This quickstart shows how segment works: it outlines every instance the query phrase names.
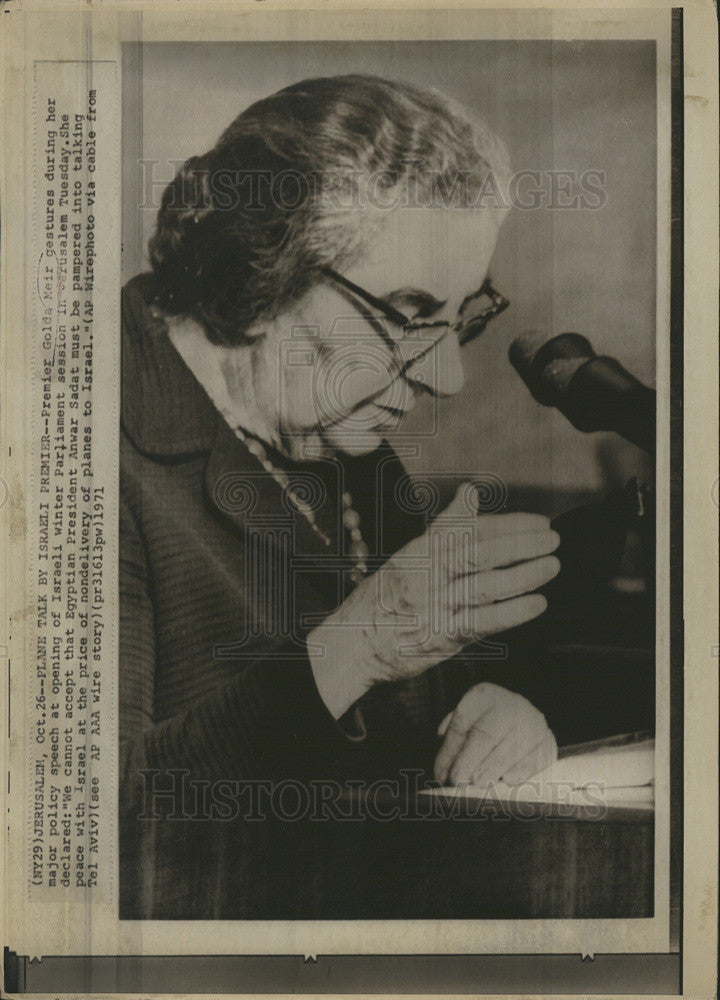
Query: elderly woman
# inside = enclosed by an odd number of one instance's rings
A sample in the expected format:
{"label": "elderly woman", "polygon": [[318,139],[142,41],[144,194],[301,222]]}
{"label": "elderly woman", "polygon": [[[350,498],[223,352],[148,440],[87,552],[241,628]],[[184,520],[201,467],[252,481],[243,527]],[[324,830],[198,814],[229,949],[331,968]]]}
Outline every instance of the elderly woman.
{"label": "elderly woman", "polygon": [[456,664],[463,647],[533,619],[546,607],[537,591],[557,573],[556,535],[538,514],[482,514],[470,484],[431,522],[408,502],[407,476],[385,439],[421,395],[452,395],[464,384],[461,348],[506,304],[485,279],[505,208],[481,196],[507,182],[504,147],[472,113],[436,93],[374,78],[350,76],[303,81],[251,106],[231,124],[209,153],[188,160],[165,192],[150,250],[153,271],[132,280],[124,290],[121,474],[121,914],[125,917],[284,917],[312,913],[298,904],[292,828],[268,818],[255,792],[276,808],[275,787],[395,776],[404,768],[423,768],[441,784],[523,780],[554,758],[555,744],[542,716],[524,699],[491,684],[471,684]]}

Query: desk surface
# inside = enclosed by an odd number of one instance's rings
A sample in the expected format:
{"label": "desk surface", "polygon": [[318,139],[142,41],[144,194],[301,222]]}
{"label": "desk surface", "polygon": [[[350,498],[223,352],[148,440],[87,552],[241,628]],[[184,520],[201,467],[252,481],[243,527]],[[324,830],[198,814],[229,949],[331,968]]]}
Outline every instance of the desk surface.
{"label": "desk surface", "polygon": [[460,791],[450,788],[420,793],[442,801],[441,807],[447,816],[462,815],[468,817],[495,819],[503,818],[524,821],[539,819],[613,823],[626,823],[630,822],[651,824],[654,820],[654,788],[650,786],[612,790],[604,792],[592,788],[576,790],[550,786],[542,796],[532,792],[523,793],[523,788],[482,791]]}
{"label": "desk surface", "polygon": [[[524,817],[493,804],[468,797],[420,794],[401,801],[379,792],[374,796],[354,796],[355,819],[316,825],[306,832],[304,868],[306,888],[298,916],[302,919],[485,919],[649,917],[653,914],[654,868],[654,812],[647,808],[608,808],[603,815],[567,804],[525,803]],[[287,829],[288,843],[297,846],[297,832]]]}

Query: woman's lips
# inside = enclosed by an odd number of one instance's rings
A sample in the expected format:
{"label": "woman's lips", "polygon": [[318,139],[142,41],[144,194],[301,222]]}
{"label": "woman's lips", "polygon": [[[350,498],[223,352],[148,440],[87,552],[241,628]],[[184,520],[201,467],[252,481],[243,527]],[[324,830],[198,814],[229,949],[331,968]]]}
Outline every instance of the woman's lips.
{"label": "woman's lips", "polygon": [[373,421],[373,427],[378,430],[382,430],[391,429],[397,427],[406,414],[406,410],[395,409],[379,406],[373,406],[378,412],[378,417],[377,421]]}
{"label": "woman's lips", "polygon": [[336,430],[348,431],[360,435],[366,434],[373,435],[396,429],[409,410],[404,409],[392,408],[371,403],[365,406],[346,419],[337,422],[334,426]]}

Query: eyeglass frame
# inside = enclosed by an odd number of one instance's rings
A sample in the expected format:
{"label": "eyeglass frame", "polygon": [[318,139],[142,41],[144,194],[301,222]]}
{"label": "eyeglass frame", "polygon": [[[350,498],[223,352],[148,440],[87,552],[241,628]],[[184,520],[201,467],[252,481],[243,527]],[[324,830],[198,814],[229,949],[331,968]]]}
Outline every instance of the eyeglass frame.
{"label": "eyeglass frame", "polygon": [[[330,267],[325,267],[322,272],[356,296],[367,305],[377,310],[386,318],[402,329],[404,333],[443,327],[457,334],[460,346],[464,346],[482,334],[489,322],[501,313],[510,305],[510,301],[493,287],[490,277],[486,276],[480,288],[464,298],[459,308],[460,315],[468,304],[486,294],[491,300],[491,304],[471,319],[464,322],[460,320],[454,323],[448,320],[417,322],[411,320],[402,312],[366,290]],[[395,354],[397,348],[397,342],[388,337],[380,325],[379,331],[388,348]],[[463,337],[463,327],[466,331]]]}
{"label": "eyeglass frame", "polygon": [[[505,310],[510,304],[509,300],[495,290],[488,275],[478,290],[464,298],[459,309],[460,314],[468,303],[484,294],[489,295],[493,304],[464,324],[460,321],[455,323],[445,320],[422,322],[411,321],[404,313],[374,295],[330,267],[323,267],[321,272],[358,298],[366,305],[376,310],[384,317],[406,332],[413,332],[426,329],[441,328],[457,332],[461,347],[483,333],[490,320]],[[436,346],[437,341],[433,341],[423,350],[416,352],[410,360],[401,363],[391,377],[391,381],[398,377],[404,377],[408,369]],[[399,344],[389,336],[381,324],[377,324],[376,329],[389,352],[396,358],[399,352]],[[358,401],[349,412],[356,411],[374,398],[379,393],[374,393]],[[468,335],[462,338],[462,328],[471,326],[475,329]]]}

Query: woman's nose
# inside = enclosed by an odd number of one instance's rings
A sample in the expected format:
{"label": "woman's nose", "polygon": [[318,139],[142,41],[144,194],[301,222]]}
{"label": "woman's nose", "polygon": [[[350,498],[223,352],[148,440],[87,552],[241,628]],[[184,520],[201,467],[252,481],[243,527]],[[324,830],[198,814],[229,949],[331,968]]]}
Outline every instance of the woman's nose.
{"label": "woman's nose", "polygon": [[408,382],[417,388],[423,388],[436,395],[448,396],[456,394],[464,385],[464,373],[459,342],[455,332],[449,329],[428,352],[416,362],[409,365],[404,374]]}

